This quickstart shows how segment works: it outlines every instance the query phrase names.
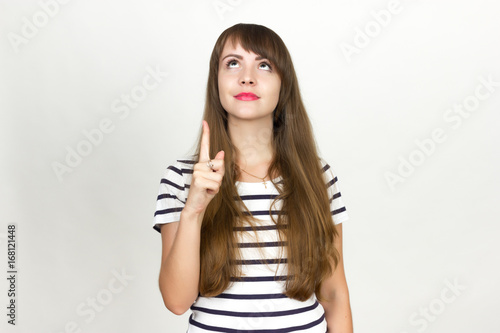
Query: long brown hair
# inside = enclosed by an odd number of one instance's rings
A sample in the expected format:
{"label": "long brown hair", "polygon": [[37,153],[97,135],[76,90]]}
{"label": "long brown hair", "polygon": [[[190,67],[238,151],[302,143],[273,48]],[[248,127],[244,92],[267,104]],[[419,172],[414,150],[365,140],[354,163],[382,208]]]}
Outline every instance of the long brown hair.
{"label": "long brown hair", "polygon": [[[282,200],[282,209],[276,221],[281,236],[287,240],[288,274],[285,285],[285,293],[288,297],[303,301],[309,298],[313,292],[321,299],[320,290],[322,282],[332,273],[331,263],[337,264],[340,256],[334,247],[334,239],[337,233],[332,220],[326,186],[310,122],[301,98],[297,79],[290,55],[282,39],[273,31],[261,25],[247,24],[237,24],[227,29],[219,36],[211,55],[204,114],[204,118],[210,126],[210,156],[214,156],[219,150],[224,150],[226,170],[220,190],[208,205],[203,219],[200,255],[201,264],[200,283],[200,294],[206,296],[214,296],[223,292],[229,285],[231,277],[240,276],[239,266],[232,264],[239,255],[234,227],[237,220],[252,220],[240,207],[245,207],[238,195],[235,184],[240,172],[235,162],[236,149],[232,144],[227,128],[227,115],[219,99],[218,82],[219,60],[226,42],[239,43],[247,51],[253,52],[269,60],[280,76],[281,84],[279,100],[274,113],[272,143],[274,151],[274,157],[269,169],[269,175],[280,175],[283,181],[279,184],[275,184],[279,194],[272,206],[276,204],[277,200]],[[197,155],[199,151],[201,138],[198,142]]]}

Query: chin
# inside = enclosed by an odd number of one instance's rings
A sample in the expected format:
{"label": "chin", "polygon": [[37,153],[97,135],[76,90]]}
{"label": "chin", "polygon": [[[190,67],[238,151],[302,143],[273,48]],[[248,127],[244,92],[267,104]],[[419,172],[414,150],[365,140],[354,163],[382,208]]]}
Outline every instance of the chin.
{"label": "chin", "polygon": [[230,118],[242,120],[260,120],[268,118],[272,120],[272,113],[252,112],[236,112],[234,113],[228,112],[228,117]]}

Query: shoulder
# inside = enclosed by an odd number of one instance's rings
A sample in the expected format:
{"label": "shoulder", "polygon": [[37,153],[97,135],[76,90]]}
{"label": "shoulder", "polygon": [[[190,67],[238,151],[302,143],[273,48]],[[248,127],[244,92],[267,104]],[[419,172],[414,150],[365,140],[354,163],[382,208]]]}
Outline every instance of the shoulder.
{"label": "shoulder", "polygon": [[165,173],[167,175],[173,176],[178,175],[176,176],[184,177],[187,175],[192,175],[193,171],[194,164],[196,163],[194,156],[185,156],[187,157],[180,158],[176,160],[172,163],[166,168]]}
{"label": "shoulder", "polygon": [[330,201],[330,208],[334,223],[338,224],[348,220],[349,219],[343,199],[339,186],[337,176],[333,169],[324,159],[320,158],[323,172],[323,176],[325,180],[327,191]]}
{"label": "shoulder", "polygon": [[338,186],[338,180],[337,175],[333,168],[324,159],[320,158],[324,182],[325,180],[326,187],[330,195],[336,197],[336,196],[340,196],[340,190]]}
{"label": "shoulder", "polygon": [[180,214],[186,202],[193,171],[195,160],[191,155],[187,157],[176,160],[165,169],[161,180],[157,199],[153,225],[154,229],[160,232],[160,224],[175,222],[180,220]]}
{"label": "shoulder", "polygon": [[334,179],[336,179],[336,176],[331,166],[327,161],[320,157],[319,159],[323,174],[323,178],[324,177],[326,182],[328,183],[332,181]]}
{"label": "shoulder", "polygon": [[185,156],[187,157],[180,158],[170,165],[167,169],[171,170],[179,174],[192,174],[193,168],[196,163],[195,157],[193,156]]}
{"label": "shoulder", "polygon": [[194,156],[187,156],[178,159],[169,165],[164,171],[161,181],[162,184],[166,185],[173,190],[175,189],[182,191],[189,187],[191,181],[193,170],[194,165],[196,162]]}

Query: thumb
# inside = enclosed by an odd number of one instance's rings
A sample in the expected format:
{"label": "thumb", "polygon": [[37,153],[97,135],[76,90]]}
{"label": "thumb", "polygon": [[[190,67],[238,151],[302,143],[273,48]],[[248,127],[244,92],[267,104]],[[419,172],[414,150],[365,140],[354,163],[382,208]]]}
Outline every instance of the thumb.
{"label": "thumb", "polygon": [[224,160],[224,158],[225,154],[223,150],[222,150],[218,152],[214,159],[220,160]]}

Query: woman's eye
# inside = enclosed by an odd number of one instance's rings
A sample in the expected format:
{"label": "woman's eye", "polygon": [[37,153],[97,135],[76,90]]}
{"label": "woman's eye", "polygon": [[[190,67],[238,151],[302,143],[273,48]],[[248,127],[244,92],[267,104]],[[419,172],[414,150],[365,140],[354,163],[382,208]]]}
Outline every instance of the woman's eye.
{"label": "woman's eye", "polygon": [[238,63],[237,61],[233,60],[232,60],[228,62],[227,65],[228,68],[233,68],[237,67]]}
{"label": "woman's eye", "polygon": [[269,64],[267,63],[261,63],[259,66],[260,69],[269,70],[271,70],[271,68]]}

